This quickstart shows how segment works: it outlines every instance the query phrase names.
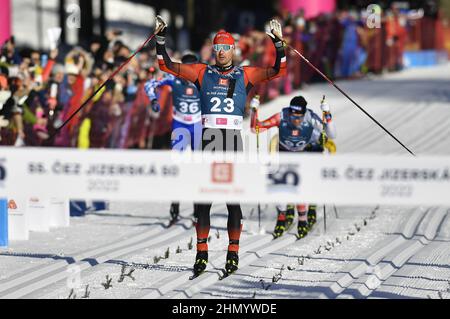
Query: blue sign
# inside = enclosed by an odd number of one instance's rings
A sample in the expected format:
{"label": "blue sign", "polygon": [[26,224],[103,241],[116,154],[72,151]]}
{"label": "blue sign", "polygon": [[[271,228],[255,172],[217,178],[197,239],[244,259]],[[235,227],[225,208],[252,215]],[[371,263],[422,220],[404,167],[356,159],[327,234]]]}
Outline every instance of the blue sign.
{"label": "blue sign", "polygon": [[0,199],[0,247],[7,247],[8,245],[8,201],[5,199]]}

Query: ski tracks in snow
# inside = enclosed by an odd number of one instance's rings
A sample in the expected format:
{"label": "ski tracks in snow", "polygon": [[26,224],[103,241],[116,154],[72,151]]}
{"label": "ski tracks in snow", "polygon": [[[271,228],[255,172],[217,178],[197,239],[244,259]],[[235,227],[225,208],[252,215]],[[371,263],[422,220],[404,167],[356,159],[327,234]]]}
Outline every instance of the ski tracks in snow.
{"label": "ski tracks in snow", "polygon": [[177,239],[177,238],[186,236],[186,230],[193,224],[189,221],[184,221],[168,230],[160,225],[152,226],[146,231],[131,237],[78,254],[70,258],[71,260],[53,262],[47,265],[41,265],[37,267],[23,271],[12,278],[7,279],[0,282],[0,298],[4,299],[19,298],[23,298],[33,293],[58,282],[62,280],[66,280],[71,274],[67,271],[69,266],[77,266],[81,272],[113,259],[116,259],[134,252],[140,251],[145,248],[153,248]]}

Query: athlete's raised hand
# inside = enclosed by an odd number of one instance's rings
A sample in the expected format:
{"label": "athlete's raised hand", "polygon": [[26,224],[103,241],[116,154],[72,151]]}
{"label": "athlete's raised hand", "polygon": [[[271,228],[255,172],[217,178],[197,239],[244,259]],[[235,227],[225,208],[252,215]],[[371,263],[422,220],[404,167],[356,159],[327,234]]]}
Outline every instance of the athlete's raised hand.
{"label": "athlete's raised hand", "polygon": [[320,107],[322,111],[322,112],[326,113],[330,113],[330,107],[328,103],[327,102],[323,102]]}
{"label": "athlete's raised hand", "polygon": [[167,24],[162,17],[158,15],[156,18],[155,33],[158,36],[165,36],[166,32]]}
{"label": "athlete's raised hand", "polygon": [[144,91],[145,89],[146,94],[150,100],[158,99],[155,91],[156,87],[157,89],[158,83],[156,80],[152,79],[152,80],[147,81],[144,86]]}
{"label": "athlete's raised hand", "polygon": [[259,108],[260,104],[260,98],[257,94],[251,101],[250,103],[250,107],[255,110],[257,110]]}
{"label": "athlete's raised hand", "polygon": [[270,32],[267,32],[267,34],[271,37],[274,42],[283,42],[283,38],[282,29],[280,22],[275,19],[274,19],[269,22],[269,26]]}

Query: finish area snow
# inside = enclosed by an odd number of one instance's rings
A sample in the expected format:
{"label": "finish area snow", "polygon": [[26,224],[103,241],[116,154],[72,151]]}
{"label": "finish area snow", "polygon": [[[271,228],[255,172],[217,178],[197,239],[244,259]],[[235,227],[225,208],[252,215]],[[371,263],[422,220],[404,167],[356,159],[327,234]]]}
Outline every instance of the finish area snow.
{"label": "finish area snow", "polygon": [[[228,235],[226,230],[227,212],[224,204],[217,203],[212,207],[208,272],[193,281],[189,281],[195,256],[195,230],[192,226],[192,203],[181,203],[181,221],[167,230],[170,203],[132,203],[112,202],[108,211],[92,213],[83,218],[72,218],[70,228],[53,230],[49,233],[32,233],[28,242],[12,242],[9,249],[0,250],[0,298],[123,298],[408,298],[450,298],[450,217],[448,207],[342,207],[326,206],[327,217],[325,230],[323,205],[318,208],[318,222],[307,237],[297,241],[293,230],[276,240],[270,235],[275,225],[276,211],[274,205],[262,206],[262,230],[258,226],[257,205],[243,205],[244,229],[241,240],[239,272],[221,281],[217,280],[225,263]],[[338,85],[345,91],[417,155],[450,155],[450,64],[435,67],[407,70],[398,73],[351,81],[338,81]],[[338,132],[336,143],[339,153],[386,154],[405,154],[405,150],[329,84],[313,84],[290,96],[281,97],[261,107],[260,118],[265,119],[287,105],[294,95],[301,94],[308,100],[310,108],[318,112],[321,99],[325,94],[332,111]],[[267,152],[268,141],[277,131],[261,133],[261,152]],[[247,147],[256,151],[256,137],[250,133],[246,122]]]}

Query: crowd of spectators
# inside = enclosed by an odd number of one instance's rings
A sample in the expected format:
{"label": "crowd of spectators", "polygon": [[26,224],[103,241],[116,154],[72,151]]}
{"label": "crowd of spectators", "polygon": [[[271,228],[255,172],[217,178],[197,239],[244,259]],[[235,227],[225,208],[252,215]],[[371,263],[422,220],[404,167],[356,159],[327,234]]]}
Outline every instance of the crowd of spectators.
{"label": "crowd of spectators", "polygon": [[[161,111],[155,114],[151,109],[143,88],[146,81],[153,77],[159,78],[164,76],[158,69],[154,47],[150,45],[135,58],[98,93],[62,130],[58,129],[79,107],[132,53],[118,31],[111,31],[104,36],[92,40],[88,48],[75,47],[63,55],[57,49],[47,52],[17,48],[13,37],[2,45],[0,60],[0,145],[94,148],[149,149],[168,149],[170,145],[172,116],[170,88],[162,88],[160,94]],[[393,10],[385,13],[381,20],[381,28],[370,28],[366,25],[367,17],[356,12],[341,11],[307,20],[301,10],[297,15],[281,14],[278,18],[284,21],[284,33],[286,42],[301,52],[315,65],[331,78],[358,78],[370,72],[375,73],[400,70],[403,66],[403,53],[407,45],[414,45],[416,25],[423,17]],[[288,59],[288,76],[266,84],[258,85],[254,90],[266,101],[300,88],[305,84],[323,80],[292,51],[287,49]],[[276,54],[271,41],[262,30],[248,30],[245,34],[237,35],[236,65],[272,65]],[[198,55],[203,63],[214,63],[211,39],[206,40]],[[174,51],[170,53],[174,59],[179,59],[183,53]]]}

